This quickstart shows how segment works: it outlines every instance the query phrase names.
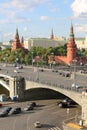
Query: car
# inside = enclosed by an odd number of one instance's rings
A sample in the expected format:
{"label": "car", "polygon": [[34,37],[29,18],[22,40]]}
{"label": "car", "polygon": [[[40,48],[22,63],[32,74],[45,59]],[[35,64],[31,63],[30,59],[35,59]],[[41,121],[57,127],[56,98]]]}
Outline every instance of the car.
{"label": "car", "polygon": [[2,110],[0,113],[0,117],[4,117],[8,116],[9,111],[13,108],[10,107],[6,107],[3,109]]}
{"label": "car", "polygon": [[87,87],[85,88],[82,89],[83,92],[87,92]]}
{"label": "car", "polygon": [[14,70],[15,73],[19,73],[19,71],[18,70]]}
{"label": "car", "polygon": [[16,69],[23,69],[23,66],[17,66]]}
{"label": "car", "polygon": [[39,71],[44,72],[44,69],[39,69]]}
{"label": "car", "polygon": [[61,102],[57,105],[61,108],[67,108],[68,106],[68,104],[64,102]]}
{"label": "car", "polygon": [[58,72],[58,70],[54,69],[52,69],[52,72]]}
{"label": "car", "polygon": [[70,98],[66,98],[62,101],[66,103],[67,103],[68,107],[70,105],[75,105],[77,103],[75,102],[71,99]]}
{"label": "car", "polygon": [[33,107],[34,107],[38,106],[36,104],[36,102],[32,102],[27,105],[29,105]]}
{"label": "car", "polygon": [[2,109],[2,113],[3,112],[7,111],[8,114],[9,112],[12,108],[13,107],[5,107]]}
{"label": "car", "polygon": [[2,103],[0,103],[0,107],[2,107]]}
{"label": "car", "polygon": [[29,111],[34,109],[34,107],[30,105],[27,105],[24,109],[24,111]]}
{"label": "car", "polygon": [[4,117],[8,116],[8,112],[7,111],[3,111],[1,112],[0,113],[0,117]]}
{"label": "car", "polygon": [[83,86],[73,83],[72,86],[72,88],[77,88],[75,89],[83,88]]}
{"label": "car", "polygon": [[13,67],[17,67],[17,64],[13,64]]}
{"label": "car", "polygon": [[8,115],[17,114],[21,113],[21,108],[19,107],[15,108],[12,108],[8,114]]}
{"label": "car", "polygon": [[40,122],[38,121],[37,120],[34,124],[35,128],[41,128],[42,126]]}

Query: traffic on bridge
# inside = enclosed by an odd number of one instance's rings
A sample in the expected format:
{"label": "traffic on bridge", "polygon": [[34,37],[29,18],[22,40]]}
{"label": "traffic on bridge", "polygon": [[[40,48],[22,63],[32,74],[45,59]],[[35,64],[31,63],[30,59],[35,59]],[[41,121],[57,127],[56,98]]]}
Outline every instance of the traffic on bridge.
{"label": "traffic on bridge", "polygon": [[[51,69],[38,67],[26,66],[21,67],[19,66],[15,67],[11,64],[12,65],[6,64],[7,65],[0,64],[0,74],[2,74],[14,77],[15,76],[21,76],[25,78],[27,80],[33,81],[36,82],[40,82],[46,84],[55,85],[59,86],[58,85],[67,89],[71,89],[75,91],[81,92],[85,90],[86,90],[87,84],[86,79],[87,81],[87,74],[85,74],[81,73],[80,69],[76,70],[76,72],[74,72],[74,68],[70,69],[72,68],[62,67],[58,67],[55,69]],[[82,70],[82,67],[81,68]]]}

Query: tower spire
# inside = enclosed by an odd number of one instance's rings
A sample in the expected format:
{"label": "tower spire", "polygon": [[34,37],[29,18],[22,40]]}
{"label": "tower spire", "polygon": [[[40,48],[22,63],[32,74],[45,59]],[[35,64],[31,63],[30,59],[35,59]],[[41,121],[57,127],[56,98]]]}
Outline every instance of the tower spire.
{"label": "tower spire", "polygon": [[16,33],[15,38],[19,39],[18,28],[16,28]]}
{"label": "tower spire", "polygon": [[52,28],[51,32],[50,39],[54,39],[53,28]]}
{"label": "tower spire", "polygon": [[73,26],[72,22],[71,21],[70,33],[69,37],[72,38],[74,38]]}
{"label": "tower spire", "polygon": [[18,28],[16,28],[16,35],[18,35]]}

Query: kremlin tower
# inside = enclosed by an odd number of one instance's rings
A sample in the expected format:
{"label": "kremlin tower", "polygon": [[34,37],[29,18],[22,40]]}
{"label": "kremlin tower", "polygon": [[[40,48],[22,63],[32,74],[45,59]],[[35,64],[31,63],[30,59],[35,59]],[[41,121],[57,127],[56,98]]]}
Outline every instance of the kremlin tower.
{"label": "kremlin tower", "polygon": [[23,35],[21,39],[21,45],[23,49],[24,47],[24,40]]}
{"label": "kremlin tower", "polygon": [[16,33],[12,47],[11,51],[12,50],[13,51],[20,48],[24,48],[24,38],[22,36],[21,43],[20,42],[18,31],[18,29],[16,29]]}
{"label": "kremlin tower", "polygon": [[51,32],[50,39],[53,40],[54,39],[53,28]]}
{"label": "kremlin tower", "polygon": [[73,25],[71,24],[70,32],[69,39],[67,45],[67,56],[55,56],[55,59],[56,63],[64,63],[70,65],[75,58],[76,60],[76,46],[74,36],[73,29]]}
{"label": "kremlin tower", "polygon": [[68,42],[67,47],[67,59],[70,64],[75,58],[76,60],[76,46],[74,36],[73,29],[73,25],[71,23],[70,33]]}

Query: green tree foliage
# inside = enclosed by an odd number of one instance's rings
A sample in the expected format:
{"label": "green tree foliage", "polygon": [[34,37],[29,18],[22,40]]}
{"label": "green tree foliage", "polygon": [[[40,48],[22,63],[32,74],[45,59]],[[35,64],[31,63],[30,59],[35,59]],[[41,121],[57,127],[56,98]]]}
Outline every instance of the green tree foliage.
{"label": "green tree foliage", "polygon": [[[67,54],[67,44],[63,45],[65,46],[51,47],[48,48],[48,49],[40,47],[34,47],[36,46],[32,47],[26,54],[25,51],[22,49],[16,49],[15,51],[11,51],[11,49],[8,49],[0,50],[0,61],[3,62],[13,63],[17,62],[21,64],[32,64],[32,60],[35,59],[36,56],[40,56],[43,60],[41,61],[43,65],[45,63],[46,65],[48,61],[48,57],[49,55],[58,56],[66,56]],[[87,56],[87,51],[85,50],[81,50],[77,49],[77,56]]]}

